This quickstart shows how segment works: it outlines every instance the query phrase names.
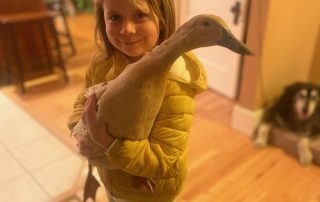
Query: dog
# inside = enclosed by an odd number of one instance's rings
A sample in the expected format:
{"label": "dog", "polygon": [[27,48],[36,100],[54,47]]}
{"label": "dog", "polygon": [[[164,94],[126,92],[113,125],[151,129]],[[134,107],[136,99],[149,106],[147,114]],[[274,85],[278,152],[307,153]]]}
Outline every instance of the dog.
{"label": "dog", "polygon": [[258,126],[255,131],[255,143],[256,147],[261,148],[266,146],[268,142],[268,138],[272,127],[276,127],[288,130],[299,136],[298,147],[299,160],[304,165],[312,162],[313,156],[309,146],[310,139],[320,135],[320,85],[303,82],[298,82],[286,87],[283,93],[271,106],[266,109]]}

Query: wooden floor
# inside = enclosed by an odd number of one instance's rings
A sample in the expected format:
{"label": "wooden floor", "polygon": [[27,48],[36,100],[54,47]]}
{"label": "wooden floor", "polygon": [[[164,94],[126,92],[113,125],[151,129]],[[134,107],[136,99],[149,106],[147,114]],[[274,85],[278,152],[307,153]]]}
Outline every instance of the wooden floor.
{"label": "wooden floor", "polygon": [[[189,173],[183,191],[177,201],[182,202],[186,201],[197,202],[320,202],[320,168],[313,165],[304,167],[281,150],[270,146],[262,150],[255,149],[251,141],[247,136],[235,131],[230,128],[230,122],[232,110],[234,103],[210,91],[207,91],[196,98],[196,111],[189,143]],[[27,111],[37,120],[49,129],[66,143],[69,147],[74,148],[74,143],[69,136],[69,132],[66,126],[67,118],[71,112],[73,102],[83,83],[85,69],[89,64],[95,50],[92,34],[94,29],[92,16],[84,15],[69,19],[78,54],[67,60],[68,73],[70,77],[70,83],[66,84],[59,76],[45,79],[45,82],[39,81],[27,83],[27,93],[23,96],[13,87],[2,88],[2,91]]]}

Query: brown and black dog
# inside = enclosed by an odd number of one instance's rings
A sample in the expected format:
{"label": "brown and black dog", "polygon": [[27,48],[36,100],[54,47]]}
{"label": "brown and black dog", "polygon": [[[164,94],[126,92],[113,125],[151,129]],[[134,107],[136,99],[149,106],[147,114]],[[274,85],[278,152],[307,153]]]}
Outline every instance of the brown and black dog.
{"label": "brown and black dog", "polygon": [[288,130],[293,132],[299,136],[298,149],[300,162],[303,164],[309,164],[313,158],[312,152],[310,151],[309,144],[310,139],[319,135],[320,135],[320,85],[310,83],[298,82],[286,87],[282,95],[269,107],[265,111],[261,120],[261,121],[256,130],[255,145],[260,148],[266,146],[268,142],[268,138],[272,127],[276,127]]}

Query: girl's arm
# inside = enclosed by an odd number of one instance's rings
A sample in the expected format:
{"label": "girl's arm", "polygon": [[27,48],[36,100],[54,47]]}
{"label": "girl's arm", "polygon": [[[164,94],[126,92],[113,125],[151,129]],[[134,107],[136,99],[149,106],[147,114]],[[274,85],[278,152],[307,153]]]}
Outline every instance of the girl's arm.
{"label": "girl's arm", "polygon": [[99,119],[96,112],[97,110],[97,99],[95,94],[94,93],[89,96],[84,108],[82,119],[82,122],[88,131],[88,133],[95,144],[99,145],[102,149],[107,150],[111,144],[112,144],[115,139],[115,138],[106,132],[106,125],[103,120]]}
{"label": "girl's arm", "polygon": [[92,62],[89,68],[86,72],[85,80],[85,84],[81,90],[74,103],[73,107],[73,111],[68,120],[68,127],[71,131],[74,127],[79,121],[81,119],[83,110],[87,99],[84,96],[87,91],[88,88],[94,84],[92,84],[93,64],[95,62]]}
{"label": "girl's arm", "polygon": [[193,90],[180,83],[173,81],[168,81],[168,87],[170,94],[167,93],[164,100],[161,108],[148,139],[135,141],[120,139],[115,139],[105,154],[105,158],[103,159],[107,165],[112,165],[112,168],[119,169],[136,176],[141,176],[151,178],[168,176],[170,177],[179,175],[184,164],[189,131],[191,126],[193,116],[194,108]]}
{"label": "girl's arm", "polygon": [[105,82],[105,79],[106,75],[112,66],[112,61],[111,59],[107,60],[105,58],[102,54],[96,54],[93,59],[86,73],[85,79],[85,83],[80,93],[77,97],[74,103],[74,108],[72,113],[70,117],[69,116],[68,125],[69,129],[72,130],[74,126],[78,123],[82,116],[83,110],[87,99],[84,96],[87,91],[88,88],[99,83]]}

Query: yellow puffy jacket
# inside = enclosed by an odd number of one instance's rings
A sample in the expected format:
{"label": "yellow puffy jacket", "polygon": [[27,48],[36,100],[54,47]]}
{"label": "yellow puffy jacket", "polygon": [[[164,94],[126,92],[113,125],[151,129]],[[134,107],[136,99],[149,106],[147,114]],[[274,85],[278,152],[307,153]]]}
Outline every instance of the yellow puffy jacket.
{"label": "yellow puffy jacket", "polygon": [[[165,202],[174,200],[181,190],[187,171],[187,164],[186,159],[188,135],[192,122],[194,110],[194,96],[207,89],[207,84],[205,72],[202,65],[191,52],[185,54],[176,60],[171,69],[168,76],[167,87],[162,105],[148,139],[136,141],[121,139],[116,139],[106,152],[104,157],[92,161],[91,163],[97,167],[101,179],[108,191],[112,196],[134,202]],[[121,53],[116,53],[113,58],[107,59],[101,55],[96,55],[91,65],[86,74],[86,82],[83,90],[75,101],[74,110],[69,119],[68,125],[70,129],[80,120],[85,102],[84,93],[87,88],[93,85],[113,79],[118,76],[128,63],[128,61]],[[151,180],[157,184],[153,192],[134,186],[136,176],[144,177]],[[112,168],[104,166],[112,164]]]}

